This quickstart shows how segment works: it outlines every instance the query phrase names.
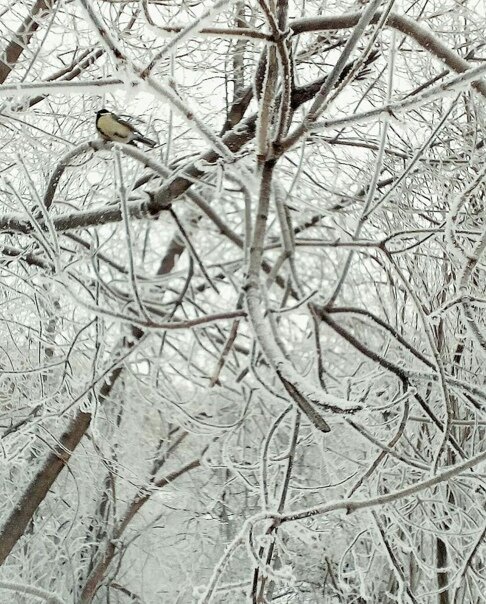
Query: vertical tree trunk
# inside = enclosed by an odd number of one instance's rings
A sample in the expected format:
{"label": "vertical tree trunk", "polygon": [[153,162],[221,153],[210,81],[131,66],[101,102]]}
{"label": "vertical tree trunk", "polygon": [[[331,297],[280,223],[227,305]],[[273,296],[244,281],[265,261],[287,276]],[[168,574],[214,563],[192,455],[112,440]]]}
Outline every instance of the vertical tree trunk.
{"label": "vertical tree trunk", "polygon": [[437,577],[438,588],[442,591],[438,595],[438,604],[449,604],[449,593],[447,588],[448,580],[448,574],[446,570],[448,561],[447,546],[439,536],[436,541],[436,555]]}

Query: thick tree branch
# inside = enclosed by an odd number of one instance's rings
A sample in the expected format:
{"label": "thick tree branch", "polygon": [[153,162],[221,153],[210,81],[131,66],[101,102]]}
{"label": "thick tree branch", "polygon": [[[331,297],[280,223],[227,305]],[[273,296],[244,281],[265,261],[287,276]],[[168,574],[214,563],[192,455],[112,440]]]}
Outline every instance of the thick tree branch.
{"label": "thick tree branch", "polygon": [[51,10],[55,0],[36,0],[28,16],[27,15],[19,28],[5,48],[0,57],[0,84],[3,84],[14,68],[18,60],[30,42],[33,36],[40,26],[40,20],[45,12]]}

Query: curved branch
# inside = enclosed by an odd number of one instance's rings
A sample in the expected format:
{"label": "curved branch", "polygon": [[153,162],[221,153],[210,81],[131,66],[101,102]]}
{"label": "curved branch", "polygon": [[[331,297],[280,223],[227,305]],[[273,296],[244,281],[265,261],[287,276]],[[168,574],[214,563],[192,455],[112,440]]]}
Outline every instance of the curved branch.
{"label": "curved branch", "polygon": [[[211,149],[190,164],[182,171],[181,175],[164,184],[154,193],[150,195],[150,201],[128,203],[128,211],[132,219],[155,218],[163,211],[167,209],[171,203],[186,193],[204,174],[200,166],[215,163],[220,156],[214,149]],[[122,217],[120,209],[116,205],[92,210],[63,215],[55,218],[53,223],[56,230],[61,231],[98,226],[110,223],[120,222]],[[226,133],[222,138],[222,142],[231,152],[235,153],[239,151],[254,138],[255,134],[257,115],[253,114],[241,122],[236,123],[235,128]],[[325,76],[304,86],[295,88],[292,92],[291,105],[293,111],[313,98],[322,86]],[[6,214],[0,217],[0,231],[12,231],[27,234],[33,229],[20,215]],[[152,160],[145,154],[139,150],[123,144],[123,152],[143,161],[146,166],[164,176],[159,170],[160,164]],[[103,145],[108,149],[114,143],[104,143],[93,141],[89,144],[96,149],[97,144]],[[231,118],[231,123],[239,118],[239,112]],[[41,89],[46,83],[35,84],[36,89]],[[109,79],[115,85],[122,80]],[[54,82],[55,86],[61,86],[62,82]],[[11,90],[19,92],[13,84]],[[345,72],[352,67],[351,62]],[[247,99],[242,105],[245,109]],[[84,81],[79,84],[85,86]]]}
{"label": "curved branch", "polygon": [[64,156],[57,165],[49,181],[44,197],[44,205],[46,210],[49,210],[52,204],[55,193],[60,180],[65,170],[74,158],[92,149],[97,150],[95,143],[87,142],[76,147]]}
{"label": "curved branch", "polygon": [[[365,509],[392,502],[410,496],[414,495],[428,488],[449,480],[467,470],[471,469],[486,460],[486,450],[470,459],[453,466],[441,473],[421,482],[415,482],[411,485],[400,490],[367,499],[353,499],[331,502],[324,505],[302,510],[278,517],[281,523],[298,520],[311,517],[340,509],[344,509],[350,512],[361,509]],[[266,513],[265,518],[271,515]]]}
{"label": "curved branch", "polygon": [[261,521],[272,520],[281,524],[323,515],[333,511],[344,510],[348,513],[358,510],[372,508],[399,500],[416,494],[422,491],[458,476],[466,470],[471,469],[486,460],[486,451],[483,452],[464,462],[453,466],[441,473],[421,482],[415,482],[411,485],[402,489],[367,499],[354,499],[348,498],[327,503],[287,514],[283,514],[268,512],[261,512],[247,519],[242,528],[227,548],[210,580],[204,593],[198,603],[202,604],[208,604],[224,570],[237,547],[243,543],[245,537],[255,524]]}
{"label": "curved branch", "polygon": [[[387,26],[396,30],[411,38],[424,49],[432,54],[455,72],[462,73],[474,66],[452,50],[432,32],[426,29],[411,18],[391,12],[387,21]],[[295,35],[329,30],[349,29],[356,26],[361,17],[361,13],[349,13],[344,15],[297,19],[290,24]],[[476,81],[472,85],[482,96],[486,97],[486,82]],[[371,20],[372,24],[377,24],[383,12],[378,11]]]}

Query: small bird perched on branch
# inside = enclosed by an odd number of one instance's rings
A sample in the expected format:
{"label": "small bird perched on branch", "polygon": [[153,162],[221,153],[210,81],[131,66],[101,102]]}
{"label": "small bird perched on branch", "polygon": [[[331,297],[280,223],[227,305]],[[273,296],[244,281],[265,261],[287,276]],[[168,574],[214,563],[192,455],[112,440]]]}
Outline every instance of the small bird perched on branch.
{"label": "small bird perched on branch", "polygon": [[105,140],[119,142],[127,144],[135,144],[135,142],[139,142],[151,147],[156,147],[156,142],[144,136],[132,125],[115,114],[105,109],[100,109],[96,115],[96,129]]}

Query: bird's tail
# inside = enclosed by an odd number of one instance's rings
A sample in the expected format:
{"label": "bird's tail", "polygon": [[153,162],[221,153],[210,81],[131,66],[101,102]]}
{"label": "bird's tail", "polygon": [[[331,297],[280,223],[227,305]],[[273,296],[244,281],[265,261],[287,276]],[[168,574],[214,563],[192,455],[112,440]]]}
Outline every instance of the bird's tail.
{"label": "bird's tail", "polygon": [[146,145],[152,148],[156,146],[157,143],[151,139],[144,137],[143,135],[137,134],[136,138],[134,140],[141,143]]}

